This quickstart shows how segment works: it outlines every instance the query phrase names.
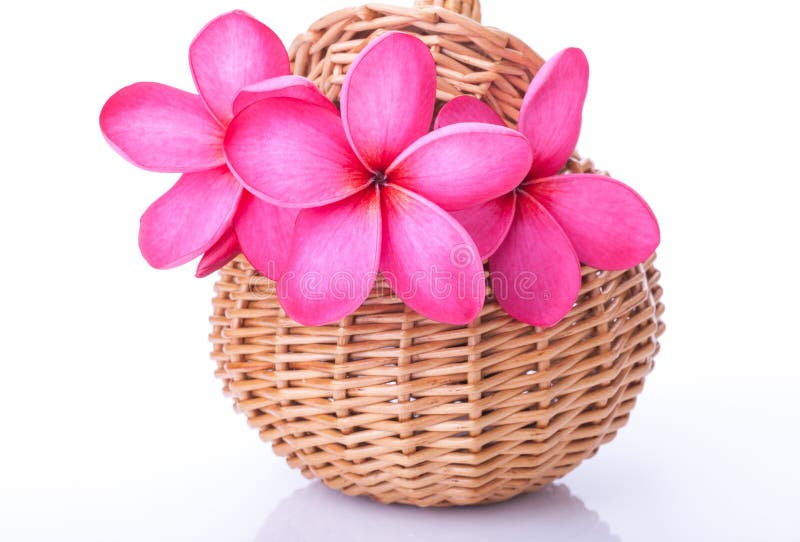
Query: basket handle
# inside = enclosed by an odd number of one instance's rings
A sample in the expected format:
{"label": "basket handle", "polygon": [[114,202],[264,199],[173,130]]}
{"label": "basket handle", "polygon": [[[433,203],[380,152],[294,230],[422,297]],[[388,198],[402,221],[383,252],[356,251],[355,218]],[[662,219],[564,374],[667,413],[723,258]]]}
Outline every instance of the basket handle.
{"label": "basket handle", "polygon": [[473,19],[479,23],[481,20],[481,11],[480,0],[415,0],[415,8],[422,8],[432,6],[443,7],[450,10]]}

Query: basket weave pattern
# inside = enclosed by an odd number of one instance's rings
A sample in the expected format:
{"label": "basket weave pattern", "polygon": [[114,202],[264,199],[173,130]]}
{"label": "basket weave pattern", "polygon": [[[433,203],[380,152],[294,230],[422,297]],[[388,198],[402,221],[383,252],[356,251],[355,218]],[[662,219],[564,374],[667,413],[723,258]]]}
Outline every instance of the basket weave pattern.
{"label": "basket weave pattern", "polygon": [[516,127],[523,98],[533,76],[544,63],[543,59],[519,39],[496,29],[480,25],[480,5],[478,1],[430,0],[417,0],[415,8],[368,4],[362,7],[342,9],[320,19],[294,41],[289,50],[295,74],[309,78],[332,100],[337,101],[348,67],[372,39],[388,31],[401,31],[415,35],[429,46],[437,66],[438,83],[437,96],[440,105],[463,94],[473,95],[484,100],[512,125]]}
{"label": "basket weave pattern", "polygon": [[[628,271],[606,272],[584,267],[582,289],[576,307],[553,329],[535,328],[514,320],[497,304],[488,288],[486,304],[478,320],[465,327],[435,323],[411,311],[380,279],[363,307],[337,324],[306,328],[288,318],[276,299],[274,283],[257,273],[241,255],[221,271],[213,304],[212,357],[225,390],[265,442],[307,476],[351,495],[366,495],[385,503],[397,502],[422,506],[449,506],[496,502],[539,488],[570,471],[614,437],[626,421],[659,349],[657,338],[663,333],[661,291],[653,259]],[[481,26],[479,2],[419,0],[414,8],[371,6],[341,10],[322,19],[296,40],[290,51],[295,73],[312,79],[331,99],[337,99],[348,66],[371,38],[389,29],[416,34],[430,46],[438,66],[438,105],[464,93],[483,98],[514,127],[526,88],[543,61],[522,42],[502,32]],[[566,168],[574,172],[594,171],[593,165],[574,156]]]}

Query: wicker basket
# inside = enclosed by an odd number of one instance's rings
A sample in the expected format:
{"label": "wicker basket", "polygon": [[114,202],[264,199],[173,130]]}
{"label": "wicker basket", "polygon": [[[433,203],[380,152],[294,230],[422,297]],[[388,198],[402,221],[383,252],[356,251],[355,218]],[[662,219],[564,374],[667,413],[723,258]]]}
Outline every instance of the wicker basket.
{"label": "wicker basket", "polygon": [[[539,488],[569,472],[613,438],[625,424],[659,348],[657,339],[662,332],[659,273],[653,266],[654,257],[638,267],[622,272],[603,272],[584,266],[582,291],[574,310],[552,329],[535,328],[516,321],[489,294],[480,318],[468,326],[439,325],[412,312],[380,279],[363,307],[336,325],[306,328],[286,317],[275,296],[274,283],[257,273],[242,256],[221,270],[213,306],[213,355],[226,391],[264,441],[302,473],[350,495],[367,495],[378,501],[426,506],[447,506],[497,502]],[[347,67],[370,38],[389,29],[415,33],[430,46],[438,67],[438,99],[441,104],[463,93],[482,98],[514,126],[526,87],[544,61],[517,38],[480,25],[480,5],[475,1],[420,0],[414,9],[376,5],[341,10],[321,19],[295,41],[290,51],[295,73],[311,78],[331,99],[337,100]],[[573,157],[567,167],[574,171],[595,171],[591,163]]]}

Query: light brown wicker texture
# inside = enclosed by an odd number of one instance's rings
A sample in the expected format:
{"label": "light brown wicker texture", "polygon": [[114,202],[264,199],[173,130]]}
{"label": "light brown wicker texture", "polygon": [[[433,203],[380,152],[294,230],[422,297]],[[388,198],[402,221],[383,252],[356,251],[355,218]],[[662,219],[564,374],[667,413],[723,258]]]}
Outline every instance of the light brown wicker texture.
{"label": "light brown wicker texture", "polygon": [[[497,502],[540,487],[569,472],[624,427],[659,347],[657,339],[663,331],[661,293],[653,260],[624,272],[600,272],[584,266],[581,295],[573,311],[553,329],[534,328],[512,319],[489,294],[480,318],[468,326],[439,325],[413,312],[380,280],[362,308],[335,325],[306,328],[287,318],[275,296],[274,285],[240,257],[223,269],[215,291],[212,340],[218,375],[239,411],[292,467],[350,495],[367,495],[383,503],[398,502],[421,506],[447,506]],[[439,69],[438,98],[442,103],[464,92],[483,98],[514,126],[525,90],[543,61],[519,40],[458,13],[480,17],[478,1],[427,1],[410,8],[373,5],[341,10],[320,20],[294,42],[291,51],[295,73],[309,77],[330,97],[336,100],[348,66],[370,38],[389,29],[418,34],[431,48]],[[566,167],[572,171],[593,171],[592,164],[575,156]]]}

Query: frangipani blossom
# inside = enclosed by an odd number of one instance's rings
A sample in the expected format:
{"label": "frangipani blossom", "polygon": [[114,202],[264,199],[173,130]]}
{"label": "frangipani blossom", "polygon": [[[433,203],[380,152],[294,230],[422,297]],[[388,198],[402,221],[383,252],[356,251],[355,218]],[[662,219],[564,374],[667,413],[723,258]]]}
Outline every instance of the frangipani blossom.
{"label": "frangipani blossom", "polygon": [[[639,264],[652,254],[660,242],[659,227],[651,209],[637,193],[622,183],[604,176],[589,174],[557,175],[573,152],[580,133],[582,112],[588,86],[588,63],[582,51],[572,48],[558,53],[540,69],[525,96],[520,114],[519,129],[529,140],[533,154],[533,165],[526,179],[514,191],[472,208],[452,213],[475,240],[483,258],[489,258],[494,293],[505,310],[517,319],[533,325],[552,326],[567,314],[576,300],[581,284],[580,262],[603,270],[623,270]],[[436,128],[447,129],[465,122],[482,122],[504,126],[502,119],[486,104],[475,98],[463,96],[451,101],[441,111],[436,122]]]}
{"label": "frangipani blossom", "polygon": [[289,247],[290,229],[298,212],[252,198],[229,170],[223,150],[223,139],[234,114],[256,100],[273,96],[288,96],[312,102],[335,111],[335,107],[307,80],[291,75],[288,55],[279,38],[266,26],[244,12],[235,11],[216,18],[203,28],[191,44],[189,56],[190,65],[198,95],[157,83],[137,83],[120,90],[107,101],[100,115],[101,130],[114,149],[133,164],[147,170],[184,174],[171,189],[148,208],[142,217],[139,238],[142,254],[153,267],[164,269],[179,266],[204,253],[196,274],[203,277],[220,268],[243,249],[252,263],[274,278],[279,274]]}
{"label": "frangipani blossom", "polygon": [[264,275],[274,280],[281,275],[286,266],[294,224],[299,210],[275,206],[256,197],[244,190],[232,223],[227,232],[212,246],[205,253],[198,264],[196,276],[200,278],[210,275],[224,266],[239,254],[244,253],[250,263]]}
{"label": "frangipani blossom", "polygon": [[435,321],[465,325],[479,315],[485,296],[483,268],[475,244],[466,231],[446,210],[460,209],[488,201],[516,187],[531,167],[531,149],[524,136],[510,129],[483,124],[462,124],[429,133],[436,96],[436,67],[429,49],[419,39],[404,33],[388,33],[372,41],[349,68],[341,92],[341,116],[327,108],[290,98],[260,100],[241,111],[231,123],[225,141],[225,153],[234,172],[250,191],[272,204],[302,209],[296,221],[287,270],[279,279],[278,294],[285,310],[292,318],[306,325],[321,325],[340,319],[356,310],[368,297],[379,269],[394,290],[411,308]]}

